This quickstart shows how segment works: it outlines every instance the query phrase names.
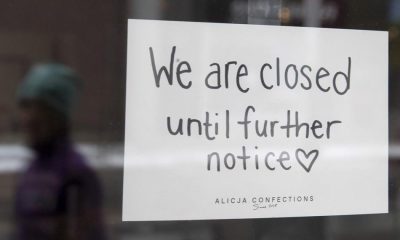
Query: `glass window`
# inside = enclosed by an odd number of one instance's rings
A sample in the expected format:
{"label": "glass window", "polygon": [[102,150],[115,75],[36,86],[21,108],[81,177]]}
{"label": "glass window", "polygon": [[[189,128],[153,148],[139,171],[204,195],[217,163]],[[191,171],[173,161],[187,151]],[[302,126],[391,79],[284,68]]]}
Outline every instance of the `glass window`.
{"label": "glass window", "polygon": [[[361,239],[399,239],[400,231],[399,199],[400,119],[400,0],[346,0],[146,0],[94,1],[48,0],[36,1],[22,0],[18,1],[1,1],[0,6],[0,78],[0,164],[0,239],[7,239],[155,239],[222,239],[237,240],[302,239],[352,240]],[[140,222],[122,222],[122,199],[127,30],[127,22],[129,18],[186,21],[272,25],[372,30],[389,31],[389,131],[390,139],[389,178],[389,214],[345,216],[267,219]],[[58,79],[54,85],[51,79]]]}

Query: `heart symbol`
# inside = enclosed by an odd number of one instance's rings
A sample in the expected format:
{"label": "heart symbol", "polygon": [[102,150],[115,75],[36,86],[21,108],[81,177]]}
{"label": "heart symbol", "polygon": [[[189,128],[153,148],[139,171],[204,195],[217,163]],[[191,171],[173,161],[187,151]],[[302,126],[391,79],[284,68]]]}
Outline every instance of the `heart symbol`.
{"label": "heart symbol", "polygon": [[[316,160],[319,154],[319,151],[317,150],[313,150],[307,153],[302,149],[297,149],[296,152],[296,156],[297,160],[302,167],[308,172],[310,172],[312,167]],[[310,160],[309,161],[308,167],[302,162],[306,160]],[[312,159],[311,160],[310,156],[313,155]]]}

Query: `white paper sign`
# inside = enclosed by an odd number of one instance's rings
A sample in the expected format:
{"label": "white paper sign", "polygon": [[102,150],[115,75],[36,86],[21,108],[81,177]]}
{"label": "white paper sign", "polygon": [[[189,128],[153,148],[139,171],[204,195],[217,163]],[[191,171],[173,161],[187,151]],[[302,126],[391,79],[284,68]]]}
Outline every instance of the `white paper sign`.
{"label": "white paper sign", "polygon": [[388,32],[251,25],[135,20],[129,20],[128,33],[126,113],[123,200],[123,221],[256,218],[387,213],[388,205]]}

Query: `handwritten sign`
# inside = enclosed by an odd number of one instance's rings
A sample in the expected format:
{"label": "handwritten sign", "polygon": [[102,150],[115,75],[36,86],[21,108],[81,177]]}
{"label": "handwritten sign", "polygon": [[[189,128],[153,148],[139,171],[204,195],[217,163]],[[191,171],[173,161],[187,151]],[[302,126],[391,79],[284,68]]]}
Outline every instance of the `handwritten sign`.
{"label": "handwritten sign", "polygon": [[128,33],[126,111],[123,204],[123,221],[254,218],[384,213],[388,210],[388,40],[387,32],[269,26],[138,20],[129,20]]}

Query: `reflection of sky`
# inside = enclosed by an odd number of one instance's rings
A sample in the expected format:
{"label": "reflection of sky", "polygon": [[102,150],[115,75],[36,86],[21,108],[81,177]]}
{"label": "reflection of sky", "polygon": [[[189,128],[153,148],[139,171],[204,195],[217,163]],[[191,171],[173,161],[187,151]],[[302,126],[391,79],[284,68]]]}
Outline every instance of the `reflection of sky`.
{"label": "reflection of sky", "polygon": [[390,4],[389,5],[389,21],[392,22],[396,23],[400,23],[400,0],[391,0]]}
{"label": "reflection of sky", "polygon": [[[123,147],[122,143],[104,146],[97,145],[93,144],[86,144],[78,144],[79,152],[83,154],[87,159],[90,165],[96,168],[111,167],[123,167]],[[31,152],[26,148],[20,145],[14,144],[2,144],[0,147],[0,173],[10,172],[14,172],[22,170],[26,165],[31,156]]]}
{"label": "reflection of sky", "polygon": [[[86,157],[90,165],[95,168],[111,168],[115,167],[119,168],[123,168],[123,144],[119,143],[111,145],[103,146],[94,144],[82,143],[78,145],[79,151]],[[19,171],[26,166],[27,162],[31,155],[30,151],[20,145],[4,144],[0,146],[0,173],[13,172]],[[391,145],[389,149],[389,156],[391,160],[400,160],[400,144],[395,145]],[[341,151],[332,154],[339,156],[345,149],[341,148],[342,149],[336,148]],[[179,159],[172,159],[173,162]],[[164,154],[162,158],[166,158]]]}

